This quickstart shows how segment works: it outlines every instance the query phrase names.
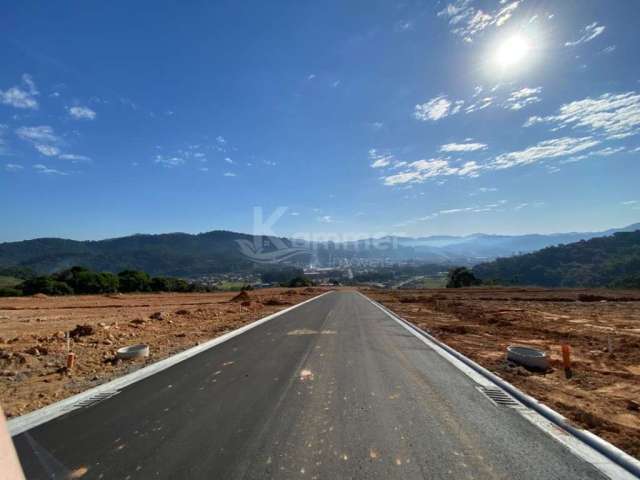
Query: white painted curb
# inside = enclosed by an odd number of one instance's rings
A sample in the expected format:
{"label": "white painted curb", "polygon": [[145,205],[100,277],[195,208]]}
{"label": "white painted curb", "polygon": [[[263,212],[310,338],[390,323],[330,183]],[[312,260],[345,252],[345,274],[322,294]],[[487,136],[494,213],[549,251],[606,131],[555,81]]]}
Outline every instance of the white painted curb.
{"label": "white painted curb", "polygon": [[640,478],[640,461],[629,455],[603,439],[592,433],[572,426],[566,418],[554,410],[539,402],[534,398],[524,393],[514,386],[468,358],[413,324],[403,319],[381,304],[358,292],[362,296],[417,336],[421,336],[439,347],[447,353],[491,382],[506,391],[524,405],[534,411],[559,428],[581,441],[636,478]]}
{"label": "white painted curb", "polygon": [[42,408],[16,418],[11,419],[7,422],[10,435],[14,436],[81,407],[76,405],[83,401],[87,401],[99,394],[114,394],[125,387],[171,367],[258,326],[305,304],[332,292],[329,291],[263,318],[201,344],[181,352],[121,377]]}

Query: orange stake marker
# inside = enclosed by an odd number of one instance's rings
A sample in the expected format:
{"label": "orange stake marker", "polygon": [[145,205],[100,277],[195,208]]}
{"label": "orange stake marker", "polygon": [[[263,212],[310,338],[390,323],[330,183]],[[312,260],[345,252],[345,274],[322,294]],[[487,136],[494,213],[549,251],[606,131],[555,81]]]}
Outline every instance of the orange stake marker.
{"label": "orange stake marker", "polygon": [[570,354],[571,356],[570,346],[567,344],[563,344],[561,348],[562,350],[563,364],[566,378],[568,379],[572,377],[571,365],[571,361]]}
{"label": "orange stake marker", "polygon": [[70,370],[74,367],[75,363],[76,357],[75,353],[71,352],[69,352],[67,356],[67,369]]}

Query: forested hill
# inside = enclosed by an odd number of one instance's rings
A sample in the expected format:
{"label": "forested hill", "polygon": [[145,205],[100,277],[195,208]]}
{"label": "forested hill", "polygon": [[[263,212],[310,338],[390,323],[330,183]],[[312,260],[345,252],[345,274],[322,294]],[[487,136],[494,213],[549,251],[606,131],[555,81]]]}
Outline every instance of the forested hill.
{"label": "forested hill", "polygon": [[[254,241],[254,236],[226,231],[213,231],[195,235],[180,233],[153,235],[138,235],[98,241],[78,241],[54,238],[45,238],[0,244],[0,268],[13,267],[26,267],[42,275],[80,265],[98,271],[118,272],[127,269],[142,270],[154,275],[187,276],[217,272],[237,271],[253,267],[253,263],[241,254],[237,241]],[[286,239],[280,239],[288,244]]]}
{"label": "forested hill", "polygon": [[501,258],[494,261],[476,265],[473,270],[474,274],[485,282],[493,280],[502,284],[535,285],[553,287],[592,287],[603,286],[640,288],[640,230],[632,232],[622,232],[606,237],[595,238],[585,241],[545,248],[536,252],[507,258]]}

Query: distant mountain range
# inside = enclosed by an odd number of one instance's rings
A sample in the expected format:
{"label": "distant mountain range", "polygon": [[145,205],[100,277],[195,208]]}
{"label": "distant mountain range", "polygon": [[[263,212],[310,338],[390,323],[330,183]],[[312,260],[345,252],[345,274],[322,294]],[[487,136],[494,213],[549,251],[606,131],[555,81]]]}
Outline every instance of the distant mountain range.
{"label": "distant mountain range", "polygon": [[[389,237],[342,243],[324,242],[313,245],[305,242],[275,237],[255,237],[251,235],[226,231],[214,231],[198,234],[177,233],[153,235],[137,235],[97,241],[78,241],[55,238],[45,238],[0,244],[0,268],[19,266],[30,268],[40,273],[50,273],[79,264],[95,270],[116,272],[126,268],[142,269],[153,275],[193,276],[211,273],[232,272],[272,268],[285,265],[302,265],[329,266],[347,262],[358,263],[376,262],[384,259],[391,262],[416,261],[430,263],[471,265],[501,257],[506,257],[537,250],[550,246],[611,235],[617,232],[640,230],[639,223],[627,227],[599,232],[565,233],[558,234],[502,235],[475,234],[466,236]],[[277,265],[271,262],[278,259]]]}

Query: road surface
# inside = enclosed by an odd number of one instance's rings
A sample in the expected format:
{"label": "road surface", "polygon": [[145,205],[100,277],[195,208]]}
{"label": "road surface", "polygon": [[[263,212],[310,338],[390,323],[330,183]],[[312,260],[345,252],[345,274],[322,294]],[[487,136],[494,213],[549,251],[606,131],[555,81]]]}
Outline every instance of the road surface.
{"label": "road surface", "polygon": [[587,479],[604,478],[594,468],[518,414],[516,410],[494,404],[479,391],[470,379],[362,296],[354,292],[333,292],[303,305],[166,370],[131,385],[106,401],[68,413],[13,438],[28,478],[65,478],[69,475],[85,478],[123,479],[148,478],[258,479],[262,478],[373,479],[453,478],[458,479]]}

